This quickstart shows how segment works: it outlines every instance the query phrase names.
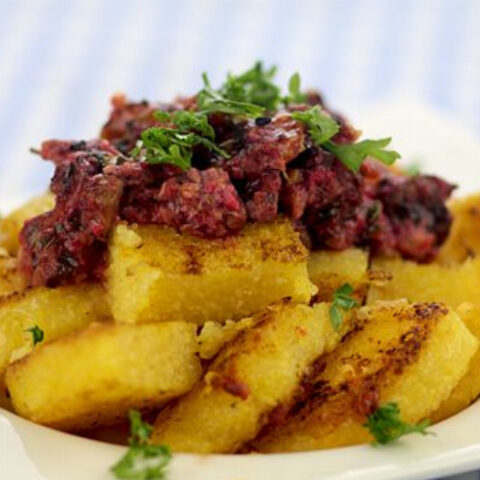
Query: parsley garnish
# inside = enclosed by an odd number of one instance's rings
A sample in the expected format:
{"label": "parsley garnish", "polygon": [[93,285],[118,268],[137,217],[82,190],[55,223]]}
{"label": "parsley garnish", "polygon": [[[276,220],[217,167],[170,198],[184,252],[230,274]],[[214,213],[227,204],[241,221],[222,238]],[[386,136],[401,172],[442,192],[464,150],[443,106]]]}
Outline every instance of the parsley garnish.
{"label": "parsley garnish", "polygon": [[285,104],[296,103],[305,103],[307,99],[307,96],[301,92],[300,88],[301,84],[301,80],[300,76],[298,72],[295,72],[290,78],[288,85],[289,95],[284,97],[283,101]]}
{"label": "parsley garnish", "polygon": [[131,410],[129,414],[131,435],[129,439],[129,448],[127,452],[111,470],[119,480],[160,480],[164,478],[165,468],[171,460],[171,454],[169,448],[163,445],[153,445],[147,444],[152,433],[153,427],[147,423],[142,421],[140,413],[135,410]]}
{"label": "parsley garnish", "polygon": [[157,111],[154,115],[156,119],[170,126],[162,127],[152,127],[142,132],[140,141],[135,149],[131,152],[131,156],[138,156],[146,162],[152,164],[167,163],[172,164],[184,170],[190,168],[194,147],[200,145],[228,159],[228,154],[214,143],[215,134],[206,114],[202,112],[183,111],[169,112]]}
{"label": "parsley garnish", "polygon": [[211,86],[207,74],[204,72],[202,76],[204,84],[204,88],[197,94],[197,105],[199,112],[206,114],[215,113],[222,113],[232,115],[250,117],[256,117],[260,116],[264,113],[265,109],[264,107],[253,103],[235,99],[239,97],[239,95],[232,98],[228,96],[228,93],[224,92],[223,88],[219,90],[214,90]]}
{"label": "parsley garnish", "polygon": [[36,325],[32,327],[25,330],[26,332],[30,332],[32,335],[33,342],[33,346],[36,346],[36,344],[41,343],[44,339],[44,331],[41,329]]}
{"label": "parsley garnish", "polygon": [[339,130],[339,126],[337,122],[322,111],[319,106],[314,106],[304,111],[291,113],[293,118],[305,124],[312,139],[317,146],[321,146],[332,153],[346,166],[354,171],[358,171],[363,162],[367,156],[373,157],[385,164],[390,165],[394,163],[400,156],[397,152],[384,149],[391,141],[390,137],[378,140],[365,140],[351,144],[340,144],[334,143],[331,139]]}
{"label": "parsley garnish", "polygon": [[357,301],[350,296],[354,293],[353,287],[347,283],[338,288],[334,293],[332,303],[329,310],[330,320],[333,327],[335,331],[339,328],[343,320],[344,313],[349,310],[359,305]]}
{"label": "parsley garnish", "polygon": [[404,167],[403,168],[404,173],[409,176],[413,176],[411,177],[417,176],[421,174],[421,164],[418,162],[413,162],[408,165]]}
{"label": "parsley garnish", "polygon": [[304,111],[292,112],[292,118],[303,123],[307,126],[310,135],[315,144],[319,146],[324,144],[334,136],[338,132],[340,128],[336,121],[321,111],[321,108],[317,105]]}
{"label": "parsley garnish", "polygon": [[390,150],[386,150],[385,147],[389,145],[391,138],[383,138],[385,139],[373,140],[364,140],[360,142],[351,144],[336,144],[330,141],[327,142],[322,146],[334,154],[344,165],[355,171],[358,171],[363,162],[368,155],[387,165],[392,165],[400,156],[396,151]]}
{"label": "parsley garnish", "polygon": [[426,431],[430,424],[428,419],[416,424],[410,424],[403,421],[400,416],[400,409],[396,403],[388,403],[378,407],[376,411],[371,414],[367,417],[367,421],[363,426],[367,428],[375,439],[373,445],[384,445],[393,441],[404,435],[412,433],[418,433],[425,436],[431,432]]}
{"label": "parsley garnish", "polygon": [[264,69],[262,62],[257,61],[252,68],[239,75],[228,74],[225,82],[220,89],[220,93],[229,99],[239,102],[243,102],[260,106],[270,111],[276,110],[277,106],[281,99],[280,88],[272,82],[278,69],[274,66],[268,69]]}

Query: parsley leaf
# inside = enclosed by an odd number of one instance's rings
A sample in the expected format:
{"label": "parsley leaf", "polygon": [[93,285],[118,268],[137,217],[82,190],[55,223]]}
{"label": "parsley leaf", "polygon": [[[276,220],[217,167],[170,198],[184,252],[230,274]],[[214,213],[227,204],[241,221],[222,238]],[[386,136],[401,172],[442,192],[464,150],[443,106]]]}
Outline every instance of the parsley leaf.
{"label": "parsley leaf", "polygon": [[396,151],[386,150],[385,147],[389,145],[391,138],[383,138],[385,139],[373,140],[364,140],[357,143],[340,145],[330,141],[323,145],[326,149],[335,154],[338,159],[348,167],[354,171],[358,171],[363,162],[368,155],[387,165],[393,164],[400,156]]}
{"label": "parsley leaf", "polygon": [[212,127],[208,122],[208,117],[204,112],[177,111],[172,113],[160,111],[154,114],[155,118],[168,126],[151,127],[143,131],[140,140],[131,155],[151,164],[168,163],[176,166],[184,170],[190,168],[194,147],[200,145],[228,159],[229,154],[217,146],[214,142],[215,133]]}
{"label": "parsley leaf", "polygon": [[41,343],[44,339],[44,331],[41,329],[36,325],[32,327],[25,330],[26,332],[30,332],[32,335],[33,342],[33,346],[36,346],[36,344]]}
{"label": "parsley leaf", "polygon": [[315,144],[319,146],[324,144],[334,136],[339,130],[339,126],[337,122],[323,112],[319,106],[315,106],[303,111],[292,112],[292,118],[305,124],[311,137]]}
{"label": "parsley leaf", "polygon": [[399,438],[404,435],[412,433],[418,433],[422,435],[426,435],[430,433],[426,430],[430,425],[429,420],[425,420],[417,424],[410,424],[403,421],[400,416],[400,409],[396,403],[388,403],[378,407],[376,411],[371,414],[367,417],[367,422],[362,426],[366,427],[375,438],[374,445],[385,445]]}
{"label": "parsley leaf", "polygon": [[229,73],[225,82],[220,89],[220,93],[229,99],[239,102],[244,102],[263,107],[268,110],[272,111],[276,109],[281,99],[279,87],[272,82],[278,69],[274,66],[269,69],[264,69],[262,62],[257,61],[253,67],[242,74],[236,75]]}
{"label": "parsley leaf", "polygon": [[160,480],[164,478],[165,468],[171,460],[171,454],[169,448],[163,445],[149,445],[148,441],[152,433],[153,427],[147,423],[142,421],[140,413],[135,410],[131,410],[129,414],[131,434],[129,441],[130,446],[126,454],[111,469],[117,478],[123,480]]}
{"label": "parsley leaf", "polygon": [[197,105],[199,112],[206,114],[215,113],[222,113],[232,115],[250,117],[257,117],[262,115],[265,110],[262,106],[241,100],[235,100],[239,97],[238,95],[234,98],[230,98],[222,90],[218,91],[212,88],[206,73],[202,75],[204,87],[197,95]]}
{"label": "parsley leaf", "polygon": [[336,121],[321,111],[320,106],[315,106],[303,111],[292,113],[292,118],[305,124],[313,141],[317,146],[321,146],[332,153],[346,166],[354,171],[358,171],[363,162],[367,156],[373,157],[385,164],[390,165],[394,163],[400,156],[397,152],[384,149],[391,141],[390,137],[378,140],[372,140],[368,139],[363,141],[351,144],[337,144],[330,139],[339,131],[340,127]]}
{"label": "parsley leaf", "polygon": [[307,96],[301,92],[300,88],[301,84],[301,78],[298,72],[295,72],[290,78],[288,85],[289,95],[284,97],[283,101],[285,104],[296,103],[305,103],[307,99]]}
{"label": "parsley leaf", "polygon": [[335,331],[338,330],[343,320],[344,313],[349,310],[359,305],[359,302],[350,296],[354,293],[353,287],[347,283],[338,288],[334,293],[332,302],[330,308],[329,314],[331,323]]}

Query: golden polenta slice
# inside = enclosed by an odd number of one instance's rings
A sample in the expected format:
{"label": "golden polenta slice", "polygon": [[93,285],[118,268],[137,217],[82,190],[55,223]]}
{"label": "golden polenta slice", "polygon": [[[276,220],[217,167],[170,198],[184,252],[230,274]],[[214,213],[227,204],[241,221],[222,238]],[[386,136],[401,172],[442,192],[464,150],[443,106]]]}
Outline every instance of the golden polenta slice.
{"label": "golden polenta slice", "polygon": [[435,264],[422,265],[404,260],[380,258],[373,260],[371,267],[372,272],[378,273],[386,279],[381,282],[377,282],[370,287],[368,295],[368,304],[378,300],[391,300],[405,298],[411,301],[437,301],[444,302],[454,309],[463,302],[480,303],[480,258],[469,259],[462,263],[443,266]]}
{"label": "golden polenta slice", "polygon": [[291,402],[299,387],[301,380],[316,358],[325,350],[332,348],[341,337],[331,328],[328,304],[317,304],[312,308],[305,305],[280,303],[254,316],[254,326],[242,331],[222,349],[209,368],[203,379],[193,390],[174,405],[162,411],[155,422],[152,442],[169,445],[176,452],[217,453],[235,452],[256,435],[274,411],[283,408]]}
{"label": "golden polenta slice", "polygon": [[252,444],[253,448],[261,452],[288,452],[329,448],[368,442],[372,440],[370,433],[363,427],[367,417],[380,405],[391,402],[398,404],[403,421],[415,423],[429,416],[448,395],[467,370],[469,361],[476,351],[478,342],[455,313],[442,304],[430,303],[409,304],[405,301],[392,302],[381,302],[359,310],[355,320],[355,326],[333,353],[324,356],[320,365],[317,361],[318,373],[310,378],[310,395],[295,407],[285,423],[278,425],[269,425]]}
{"label": "golden polenta slice", "polygon": [[316,289],[307,276],[307,252],[289,221],[278,221],[273,223],[249,225],[237,235],[222,239],[201,239],[178,234],[172,229],[156,226],[129,226],[121,224],[115,229],[110,246],[110,262],[107,273],[109,298],[115,320],[122,323],[135,323],[159,321],[186,321],[201,324],[207,321],[237,320],[250,315],[273,302],[289,296],[295,302],[308,302]]}
{"label": "golden polenta slice", "polygon": [[[399,260],[388,260],[384,259],[374,260],[371,268],[384,273],[391,279],[371,288],[368,297],[369,302],[379,299],[407,298],[412,301],[429,301],[436,300],[441,301],[456,309],[459,315],[474,336],[480,341],[480,257],[467,260],[460,264],[450,264],[445,266],[433,264],[427,265],[420,265]],[[431,416],[432,421],[437,422],[454,414],[465,408],[480,395],[480,348],[471,360],[468,371],[452,391],[450,395]]]}
{"label": "golden polenta slice", "polygon": [[50,192],[43,195],[32,199],[6,216],[0,219],[0,247],[4,248],[12,255],[16,255],[19,247],[19,234],[26,220],[30,219],[54,208],[55,196]]}
{"label": "golden polenta slice", "polygon": [[[480,347],[470,361],[468,371],[457,384],[447,399],[442,402],[437,410],[432,413],[429,418],[434,423],[438,422],[451,416],[459,412],[471,404],[480,394]],[[480,307],[468,303],[460,305],[457,309],[457,313],[470,331],[477,339],[480,343]]]}
{"label": "golden polenta slice", "polygon": [[364,250],[353,248],[342,251],[329,251],[323,250],[311,252],[308,263],[308,272],[311,280],[318,289],[316,296],[317,300],[324,301],[331,301],[334,293],[338,288],[345,284],[349,284],[354,288],[355,296],[359,299],[363,299],[366,293],[368,260],[368,253]]}
{"label": "golden polenta slice", "polygon": [[196,355],[195,326],[182,322],[166,322],[159,324],[148,324],[136,326],[112,324],[94,324],[84,330],[36,348],[32,353],[9,366],[6,375],[6,382],[15,411],[22,416],[35,422],[64,430],[81,430],[104,424],[109,424],[124,419],[129,409],[147,409],[157,407],[166,401],[188,391],[201,376],[200,363]]}
{"label": "golden polenta slice", "polygon": [[30,352],[33,348],[32,333],[27,330],[37,326],[44,332],[44,341],[50,341],[84,327],[94,321],[103,321],[110,317],[110,313],[102,287],[94,284],[86,284],[75,286],[68,286],[52,289],[40,287],[26,290],[20,293],[16,293],[0,299],[0,384],[8,363]]}
{"label": "golden polenta slice", "polygon": [[455,263],[462,262],[469,257],[480,254],[480,194],[475,194],[467,197],[453,200],[448,204],[453,217],[452,227],[449,236],[447,240],[440,250],[437,260],[438,263]]}

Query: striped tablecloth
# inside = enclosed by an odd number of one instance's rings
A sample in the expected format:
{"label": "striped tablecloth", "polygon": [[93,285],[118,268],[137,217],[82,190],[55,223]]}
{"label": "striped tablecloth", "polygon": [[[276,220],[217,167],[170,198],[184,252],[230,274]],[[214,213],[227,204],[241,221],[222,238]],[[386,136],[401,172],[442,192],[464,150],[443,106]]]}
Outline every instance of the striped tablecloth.
{"label": "striped tablecloth", "polygon": [[346,113],[391,100],[414,102],[446,113],[458,124],[480,136],[480,0],[133,0],[0,0],[0,206],[12,205],[45,188],[52,168],[27,152],[47,137],[86,139],[96,135],[109,110],[108,98],[116,91],[124,91],[133,99],[147,98],[168,100],[177,93],[192,93],[199,89],[201,71],[209,71],[213,83],[220,82],[227,69],[236,71],[249,67],[257,58],[279,66],[279,80],[284,83],[293,71],[300,71],[305,85],[320,87],[330,102]]}

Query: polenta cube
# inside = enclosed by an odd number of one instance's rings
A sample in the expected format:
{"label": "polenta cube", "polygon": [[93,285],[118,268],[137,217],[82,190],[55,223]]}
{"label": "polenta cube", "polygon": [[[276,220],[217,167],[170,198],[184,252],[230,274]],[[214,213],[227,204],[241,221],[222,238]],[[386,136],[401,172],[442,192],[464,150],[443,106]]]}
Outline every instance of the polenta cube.
{"label": "polenta cube", "polygon": [[[426,265],[419,265],[409,261],[378,259],[373,262],[372,266],[375,270],[386,272],[390,280],[378,285],[371,287],[368,297],[369,303],[379,299],[407,298],[412,301],[431,301],[436,300],[444,302],[456,309],[459,315],[474,336],[480,341],[480,257],[468,259],[460,264],[438,265],[434,264]],[[449,396],[431,416],[431,420],[436,422],[455,414],[468,406],[480,393],[480,348],[471,359],[468,371],[455,387]]]}
{"label": "polenta cube", "polygon": [[331,251],[323,250],[311,252],[308,263],[308,270],[311,281],[318,289],[316,299],[320,301],[331,301],[334,293],[338,288],[345,284],[350,284],[354,289],[356,298],[362,301],[365,295],[367,284],[368,252],[364,250],[351,248],[343,251]]}
{"label": "polenta cube", "polygon": [[26,220],[50,210],[54,207],[55,199],[54,195],[50,191],[45,194],[32,199],[0,220],[0,247],[4,248],[12,255],[16,255],[19,247],[19,234]]}
{"label": "polenta cube", "polygon": [[210,366],[202,381],[188,394],[171,407],[164,409],[156,420],[151,442],[169,445],[175,452],[220,453],[235,452],[256,435],[274,411],[278,411],[290,404],[298,390],[303,376],[310,368],[315,359],[325,351],[333,349],[340,339],[340,335],[331,328],[328,304],[316,304],[313,308],[305,305],[281,303],[270,307],[254,316],[252,327],[243,330],[223,348]]}
{"label": "polenta cube", "polygon": [[10,362],[30,352],[33,348],[32,333],[27,330],[37,326],[44,332],[44,341],[47,342],[84,327],[94,321],[103,321],[111,316],[102,286],[91,284],[76,286],[69,286],[52,289],[40,287],[26,290],[0,299],[0,383],[6,368]]}
{"label": "polenta cube", "polygon": [[228,319],[237,320],[250,315],[273,302],[289,297],[296,302],[307,303],[316,290],[308,278],[307,265],[307,252],[289,221],[278,221],[273,223],[249,225],[237,235],[222,239],[201,239],[179,234],[168,228],[156,226],[128,226],[121,223],[114,231],[110,245],[110,259],[107,276],[107,282],[109,298],[115,320],[122,323],[136,323],[162,321],[185,321],[202,324],[208,321],[224,322]]}
{"label": "polenta cube", "polygon": [[136,326],[112,324],[94,324],[81,331],[36,348],[33,352],[7,367],[6,382],[15,411],[22,416],[35,422],[68,431],[82,430],[105,424],[111,424],[124,419],[131,408],[143,410],[158,407],[168,400],[187,392],[201,376],[200,362],[196,355],[195,325],[182,322],[167,322],[159,324],[148,324]]}
{"label": "polenta cube", "polygon": [[368,415],[381,405],[392,402],[398,405],[403,421],[415,423],[429,416],[448,395],[467,370],[469,362],[477,349],[478,342],[455,313],[442,304],[428,303],[410,305],[405,301],[381,302],[359,310],[355,319],[356,325],[334,352],[324,356],[321,363],[317,362],[319,372],[310,378],[310,396],[302,400],[284,424],[268,426],[251,445],[253,449],[262,452],[283,452],[322,449],[369,442],[373,440],[368,430],[363,426]]}

